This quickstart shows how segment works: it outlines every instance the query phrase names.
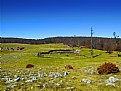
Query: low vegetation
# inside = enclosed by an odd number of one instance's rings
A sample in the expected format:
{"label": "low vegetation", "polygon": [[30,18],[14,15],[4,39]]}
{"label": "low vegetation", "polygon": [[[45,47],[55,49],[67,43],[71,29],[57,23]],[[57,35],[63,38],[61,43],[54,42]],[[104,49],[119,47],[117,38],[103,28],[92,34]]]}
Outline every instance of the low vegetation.
{"label": "low vegetation", "polygon": [[119,69],[115,64],[111,63],[106,63],[102,65],[97,68],[99,74],[104,74],[117,73],[119,72]]}
{"label": "low vegetation", "polygon": [[[0,91],[121,91],[121,72],[118,71],[121,71],[121,57],[114,56],[118,53],[114,51],[110,54],[106,53],[106,51],[97,50],[93,50],[93,55],[96,57],[90,58],[90,49],[83,47],[71,47],[66,45],[60,44],[37,44],[39,45],[31,44],[24,44],[8,43],[4,43],[0,45],[0,47],[4,48],[0,51]],[[38,53],[48,52],[51,50],[73,50],[73,53],[69,53],[55,52],[47,54],[42,54],[43,56],[38,57]],[[103,67],[108,68],[108,73],[104,73],[103,75],[103,71],[99,72],[100,71],[96,69],[100,69]],[[21,50],[17,50],[17,48],[24,48]],[[7,48],[11,49],[12,47],[12,50],[8,50]],[[117,73],[113,71],[117,71],[119,73]],[[112,74],[107,74],[110,73]]]}

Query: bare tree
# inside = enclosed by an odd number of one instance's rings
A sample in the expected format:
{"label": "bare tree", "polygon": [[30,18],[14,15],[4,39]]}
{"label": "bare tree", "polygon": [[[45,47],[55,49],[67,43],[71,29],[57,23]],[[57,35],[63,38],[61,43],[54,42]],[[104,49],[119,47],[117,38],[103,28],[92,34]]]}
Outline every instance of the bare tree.
{"label": "bare tree", "polygon": [[115,45],[117,53],[117,56],[119,56],[118,48],[119,44],[119,36],[115,34],[117,33],[115,32],[113,32],[113,34],[115,41]]}

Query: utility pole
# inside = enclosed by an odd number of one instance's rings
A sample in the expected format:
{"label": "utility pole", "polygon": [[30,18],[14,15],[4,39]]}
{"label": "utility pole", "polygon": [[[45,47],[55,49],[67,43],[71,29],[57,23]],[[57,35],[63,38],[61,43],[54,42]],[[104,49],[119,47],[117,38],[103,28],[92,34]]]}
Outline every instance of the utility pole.
{"label": "utility pole", "polygon": [[92,38],[93,34],[93,30],[91,26],[91,46],[90,55],[92,59],[93,55],[93,40]]}

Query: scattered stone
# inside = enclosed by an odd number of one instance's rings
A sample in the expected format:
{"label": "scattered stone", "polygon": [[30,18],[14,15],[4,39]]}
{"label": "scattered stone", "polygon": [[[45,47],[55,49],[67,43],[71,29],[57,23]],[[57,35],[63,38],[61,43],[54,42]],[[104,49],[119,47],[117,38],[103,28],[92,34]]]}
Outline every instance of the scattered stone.
{"label": "scattered stone", "polygon": [[39,68],[39,70],[42,70],[42,68]]}
{"label": "scattered stone", "polygon": [[43,84],[43,88],[46,88],[47,84]]}
{"label": "scattered stone", "polygon": [[44,72],[40,73],[38,71],[38,77],[42,77],[40,78],[45,77],[48,75]]}
{"label": "scattered stone", "polygon": [[105,81],[107,83],[113,83],[117,81],[118,79],[119,81],[119,79],[112,76],[110,77],[108,77],[110,78]]}
{"label": "scattered stone", "polygon": [[50,78],[50,80],[53,80],[53,78]]}
{"label": "scattered stone", "polygon": [[14,84],[9,84],[11,85],[6,86],[6,89],[11,89],[18,86]]}
{"label": "scattered stone", "polygon": [[113,83],[107,83],[106,86],[114,86],[115,88],[115,84]]}
{"label": "scattered stone", "polygon": [[73,53],[80,53],[81,50],[77,50]]}
{"label": "scattered stone", "polygon": [[54,85],[57,87],[61,87],[61,85],[57,83]]}
{"label": "scattered stone", "polygon": [[92,82],[92,80],[88,79],[83,79],[79,82],[83,82],[87,84],[91,84]]}
{"label": "scattered stone", "polygon": [[65,71],[64,73],[64,77],[65,77],[70,74],[69,73],[69,72]]}
{"label": "scattered stone", "polygon": [[96,72],[93,70],[84,70],[85,73],[90,74],[94,74]]}
{"label": "scattered stone", "polygon": [[66,90],[74,90],[74,87],[67,87]]}
{"label": "scattered stone", "polygon": [[61,73],[57,72],[50,72],[49,75],[49,77],[55,77],[53,78],[62,77]]}
{"label": "scattered stone", "polygon": [[21,71],[18,70],[17,72],[19,73]]}
{"label": "scattered stone", "polygon": [[37,56],[39,57],[43,57],[45,56],[41,53],[38,53]]}
{"label": "scattered stone", "polygon": [[33,86],[31,86],[31,91],[33,88]]}
{"label": "scattered stone", "polygon": [[32,82],[34,81],[32,80],[26,80],[25,82],[27,83]]}
{"label": "scattered stone", "polygon": [[96,69],[92,66],[86,66],[86,68],[85,66],[83,70],[81,70],[81,71],[87,74],[95,74],[96,73]]}
{"label": "scattered stone", "polygon": [[54,80],[50,80],[52,81],[49,81],[49,83],[54,84]]}
{"label": "scattered stone", "polygon": [[40,85],[38,84],[36,85],[34,86],[36,87],[40,87]]}
{"label": "scattered stone", "polygon": [[21,77],[18,77],[12,80],[15,82],[17,82],[21,80]]}
{"label": "scattered stone", "polygon": [[60,83],[64,82],[62,81],[64,80],[60,80]]}
{"label": "scattered stone", "polygon": [[7,78],[6,81],[6,83],[10,83],[15,81],[10,78]]}
{"label": "scattered stone", "polygon": [[33,76],[34,74],[34,72],[29,71],[28,74],[29,76]]}
{"label": "scattered stone", "polygon": [[14,74],[14,78],[17,78],[19,76],[15,75]]}
{"label": "scattered stone", "polygon": [[36,76],[32,76],[32,81],[36,81],[37,79],[37,77]]}
{"label": "scattered stone", "polygon": [[0,79],[4,82],[7,82],[9,78],[2,78]]}
{"label": "scattered stone", "polygon": [[76,77],[74,76],[70,77],[73,79],[76,79]]}

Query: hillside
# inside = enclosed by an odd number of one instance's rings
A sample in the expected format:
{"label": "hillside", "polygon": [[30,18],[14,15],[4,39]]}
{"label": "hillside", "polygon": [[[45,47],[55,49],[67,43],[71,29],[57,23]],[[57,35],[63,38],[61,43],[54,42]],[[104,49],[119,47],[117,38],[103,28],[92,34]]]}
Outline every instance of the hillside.
{"label": "hillside", "polygon": [[[47,91],[66,91],[70,90],[81,91],[120,91],[121,89],[120,83],[121,83],[120,78],[121,80],[121,73],[109,74],[100,75],[97,71],[97,67],[106,62],[111,62],[115,64],[119,67],[119,70],[121,70],[121,57],[116,57],[116,51],[111,54],[106,53],[106,51],[98,50],[94,49],[94,56],[99,55],[93,58],[90,58],[90,49],[82,47],[73,47],[73,48],[69,46],[61,44],[37,44],[39,45],[33,44],[27,44],[7,43],[1,43],[0,47],[5,48],[4,50],[0,50],[0,79],[1,77],[0,84],[0,90],[2,91],[6,90],[15,91],[21,91],[25,90],[32,91],[40,91],[38,90]],[[58,53],[46,54],[42,57],[38,57],[37,54],[39,52],[46,52],[51,50],[74,50],[72,51],[80,50],[79,52],[69,53]],[[105,85],[108,84],[104,81],[111,77],[115,77],[120,80],[118,80],[113,83],[111,83],[115,85]],[[74,69],[65,69],[65,65],[67,65],[67,64],[71,65]],[[32,64],[35,66],[32,68],[26,68],[27,63],[28,64]],[[2,81],[6,78],[10,78],[10,80],[6,82]],[[16,77],[20,77],[20,81],[15,81]],[[24,49],[20,50],[16,49],[19,47],[20,48],[24,47]],[[5,49],[9,48],[10,50]],[[12,47],[14,50],[11,49]]]}

